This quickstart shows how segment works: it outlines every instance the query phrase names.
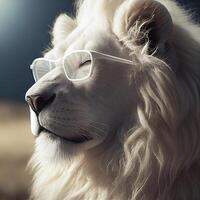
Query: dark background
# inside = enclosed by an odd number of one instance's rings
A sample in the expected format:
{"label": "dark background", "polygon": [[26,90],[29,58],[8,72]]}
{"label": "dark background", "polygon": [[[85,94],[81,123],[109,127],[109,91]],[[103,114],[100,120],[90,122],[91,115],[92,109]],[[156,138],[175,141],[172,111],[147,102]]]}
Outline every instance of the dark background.
{"label": "dark background", "polygon": [[[73,6],[73,0],[0,0],[0,101],[24,101],[24,95],[26,91],[33,83],[32,75],[29,66],[34,58],[40,57],[43,50],[48,47],[50,37],[49,33],[56,17],[62,12],[67,12],[68,14],[72,14],[74,9]],[[199,0],[179,0],[185,7],[190,9],[198,14],[200,11],[200,5]]]}
{"label": "dark background", "polygon": [[0,0],[0,101],[7,101],[5,100],[14,101],[24,101],[24,96],[25,92],[33,83],[32,75],[30,69],[29,71],[29,66],[34,58],[41,56],[41,51],[48,47],[49,42],[50,38],[49,32],[51,28],[56,17],[62,12],[68,12],[69,14],[73,12],[73,5],[72,0]]}

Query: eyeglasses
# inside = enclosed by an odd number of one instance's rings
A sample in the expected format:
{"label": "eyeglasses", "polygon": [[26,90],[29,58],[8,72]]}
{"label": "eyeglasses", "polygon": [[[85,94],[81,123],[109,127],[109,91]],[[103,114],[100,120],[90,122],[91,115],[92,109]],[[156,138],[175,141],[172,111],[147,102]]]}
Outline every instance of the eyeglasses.
{"label": "eyeglasses", "polygon": [[77,51],[73,51],[66,55],[62,58],[57,60],[52,60],[44,58],[38,58],[34,60],[30,68],[32,69],[34,79],[36,82],[53,69],[59,64],[62,64],[66,77],[71,81],[80,81],[85,80],[91,76],[93,70],[95,59],[100,59],[109,60],[117,62],[131,65],[133,62],[129,60],[109,55],[94,51],[82,50],[75,50]]}

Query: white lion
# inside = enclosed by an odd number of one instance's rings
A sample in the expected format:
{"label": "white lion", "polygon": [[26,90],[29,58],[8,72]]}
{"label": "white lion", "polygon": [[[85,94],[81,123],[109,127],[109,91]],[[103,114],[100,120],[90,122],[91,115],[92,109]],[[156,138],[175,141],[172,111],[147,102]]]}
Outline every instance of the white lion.
{"label": "white lion", "polygon": [[64,14],[58,17],[53,28],[52,50],[45,54],[46,59],[57,60],[73,50],[91,50],[126,59],[131,60],[133,65],[102,59],[96,60],[92,74],[87,80],[73,82],[68,80],[63,70],[63,66],[59,65],[46,74],[31,87],[25,96],[31,107],[31,119],[32,131],[36,136],[36,148],[31,163],[35,170],[35,175],[31,198],[37,200],[200,200],[200,53],[200,26],[191,21],[191,16],[172,0],[85,0],[77,3],[77,16],[73,19]]}

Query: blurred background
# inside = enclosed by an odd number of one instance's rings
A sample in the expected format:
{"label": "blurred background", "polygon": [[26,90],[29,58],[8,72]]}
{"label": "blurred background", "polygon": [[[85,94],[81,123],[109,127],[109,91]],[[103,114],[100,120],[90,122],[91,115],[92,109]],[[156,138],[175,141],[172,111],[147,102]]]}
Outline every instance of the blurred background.
{"label": "blurred background", "polygon": [[33,150],[34,139],[30,132],[29,117],[28,108],[25,104],[24,97],[26,90],[34,83],[29,66],[35,57],[40,57],[43,50],[48,47],[50,41],[50,37],[49,33],[56,17],[62,12],[73,13],[73,1],[67,0],[0,0],[0,200],[24,200],[28,198],[28,189],[30,185],[31,179],[30,173],[26,168],[27,163]]}
{"label": "blurred background", "polygon": [[[27,163],[33,150],[34,140],[30,132],[28,107],[24,104],[24,96],[27,89],[34,83],[29,66],[35,57],[40,57],[43,50],[48,47],[50,40],[49,30],[50,31],[56,16],[63,12],[73,15],[74,11],[73,0],[0,0],[0,200],[25,200],[28,196],[28,189],[30,185],[31,179],[30,173],[26,169]],[[184,7],[196,13],[194,17],[196,21],[200,21],[198,17],[200,16],[200,4],[199,0],[178,0]]]}

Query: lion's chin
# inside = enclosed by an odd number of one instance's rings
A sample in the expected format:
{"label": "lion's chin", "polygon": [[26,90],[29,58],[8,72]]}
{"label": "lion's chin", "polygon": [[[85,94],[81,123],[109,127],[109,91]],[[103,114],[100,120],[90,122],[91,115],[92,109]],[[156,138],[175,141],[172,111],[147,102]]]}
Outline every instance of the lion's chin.
{"label": "lion's chin", "polygon": [[73,141],[66,139],[51,133],[45,130],[43,130],[36,139],[36,154],[37,152],[41,155],[38,155],[40,160],[53,163],[57,162],[61,162],[73,159],[74,157],[78,156],[100,144],[103,140],[101,139],[95,139],[85,140],[81,142],[79,140],[78,142],[73,140]]}
{"label": "lion's chin", "polygon": [[53,140],[56,139],[54,140],[58,139],[63,140],[66,142],[68,142],[76,144],[80,144],[91,141],[92,140],[94,139],[90,136],[82,135],[66,136],[65,137],[61,136],[60,135],[55,133],[51,131],[46,129],[46,128],[41,127],[40,130],[40,134],[44,134],[44,133],[48,134],[51,139]]}

